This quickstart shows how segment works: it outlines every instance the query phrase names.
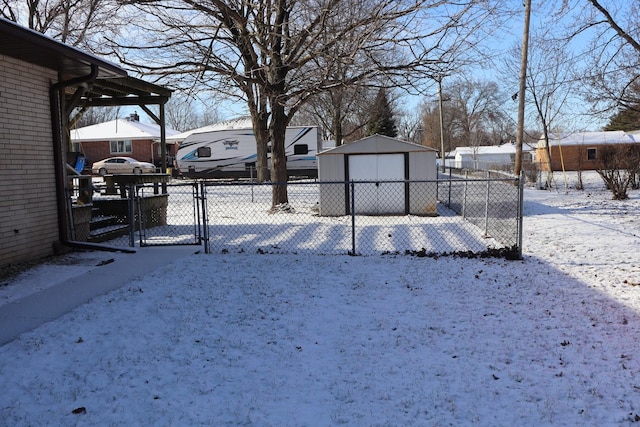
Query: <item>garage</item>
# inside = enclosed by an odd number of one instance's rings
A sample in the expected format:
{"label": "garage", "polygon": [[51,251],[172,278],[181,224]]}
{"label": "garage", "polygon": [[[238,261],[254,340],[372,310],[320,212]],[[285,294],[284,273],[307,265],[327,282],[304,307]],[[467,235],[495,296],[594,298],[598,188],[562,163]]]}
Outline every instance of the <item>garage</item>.
{"label": "garage", "polygon": [[351,214],[351,200],[353,195],[353,209],[356,214],[369,215],[435,215],[437,200],[436,187],[436,150],[419,145],[380,135],[376,135],[333,148],[318,154],[318,167],[320,184],[320,216],[337,216]]}

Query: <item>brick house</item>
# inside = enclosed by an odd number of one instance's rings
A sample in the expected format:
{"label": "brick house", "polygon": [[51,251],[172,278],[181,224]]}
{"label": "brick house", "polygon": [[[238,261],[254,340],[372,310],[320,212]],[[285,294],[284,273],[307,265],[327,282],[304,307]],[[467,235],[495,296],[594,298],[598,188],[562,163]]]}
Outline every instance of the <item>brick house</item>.
{"label": "brick house", "polygon": [[0,152],[0,267],[38,259],[53,254],[58,249],[82,244],[75,242],[69,193],[69,178],[66,166],[70,143],[66,134],[76,110],[102,105],[140,105],[144,109],[147,104],[160,105],[160,117],[164,119],[164,105],[171,95],[171,91],[128,76],[125,70],[114,64],[23,27],[13,22],[0,18]]}
{"label": "brick house", "polygon": [[[119,119],[71,130],[72,151],[82,152],[87,159],[86,169],[90,168],[92,163],[109,157],[118,156],[132,157],[140,161],[148,162],[160,167],[161,157],[161,147],[160,143],[161,129],[159,125],[141,122],[137,113],[133,113],[125,119]],[[176,154],[178,142],[169,140],[172,136],[177,135],[178,131],[166,128],[166,153],[169,165]]]}
{"label": "brick house", "polygon": [[637,132],[612,131],[601,131],[599,132],[587,132],[565,133],[558,135],[550,135],[549,145],[550,159],[547,153],[547,145],[543,139],[539,140],[536,150],[536,159],[538,170],[545,171],[551,170],[556,171],[567,170],[565,171],[596,170],[600,159],[599,154],[604,147],[640,145]]}

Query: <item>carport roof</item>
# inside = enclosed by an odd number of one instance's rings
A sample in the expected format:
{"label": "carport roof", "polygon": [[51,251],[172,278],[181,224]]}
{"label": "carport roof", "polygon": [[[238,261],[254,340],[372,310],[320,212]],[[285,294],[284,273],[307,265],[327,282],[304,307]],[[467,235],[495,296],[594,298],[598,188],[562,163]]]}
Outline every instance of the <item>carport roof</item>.
{"label": "carport roof", "polygon": [[171,96],[172,90],[129,76],[126,70],[111,62],[76,48],[57,41],[47,36],[0,17],[0,54],[15,58],[23,61],[57,71],[65,79],[69,79],[89,75],[94,67],[98,67],[97,79],[93,83],[85,95],[83,104],[88,106],[157,104],[166,100]]}
{"label": "carport roof", "polygon": [[73,47],[59,42],[47,36],[0,17],[0,53],[15,58],[60,72],[67,78],[79,77],[90,73],[92,64],[99,67],[98,78],[109,78],[126,76],[127,72],[119,66]]}

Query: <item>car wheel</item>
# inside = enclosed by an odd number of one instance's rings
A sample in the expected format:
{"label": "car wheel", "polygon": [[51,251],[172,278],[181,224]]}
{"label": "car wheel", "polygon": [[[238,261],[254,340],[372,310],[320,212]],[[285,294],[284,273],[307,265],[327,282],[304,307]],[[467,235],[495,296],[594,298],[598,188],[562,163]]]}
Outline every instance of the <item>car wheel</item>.
{"label": "car wheel", "polygon": [[142,174],[142,170],[139,168],[137,167],[133,169],[133,173],[136,175],[138,175]]}
{"label": "car wheel", "polygon": [[107,169],[105,168],[100,168],[98,172],[100,176],[105,176],[107,173]]}

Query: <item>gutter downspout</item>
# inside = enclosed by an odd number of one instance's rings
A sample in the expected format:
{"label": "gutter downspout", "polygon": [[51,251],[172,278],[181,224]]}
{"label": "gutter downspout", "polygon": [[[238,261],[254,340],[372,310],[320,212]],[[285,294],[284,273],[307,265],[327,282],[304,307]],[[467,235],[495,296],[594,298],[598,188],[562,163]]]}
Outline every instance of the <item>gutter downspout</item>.
{"label": "gutter downspout", "polygon": [[117,248],[86,242],[73,241],[69,239],[69,224],[67,221],[68,214],[66,204],[66,199],[65,182],[66,176],[64,168],[65,160],[63,156],[63,130],[61,126],[62,120],[61,92],[64,88],[75,85],[92,82],[97,78],[99,69],[97,65],[92,64],[90,74],[65,81],[60,81],[54,84],[50,88],[50,105],[52,120],[52,126],[54,153],[55,179],[56,187],[56,198],[58,217],[59,238],[61,243],[67,246],[72,247],[112,251],[119,251],[135,253],[135,250],[121,248]]}

